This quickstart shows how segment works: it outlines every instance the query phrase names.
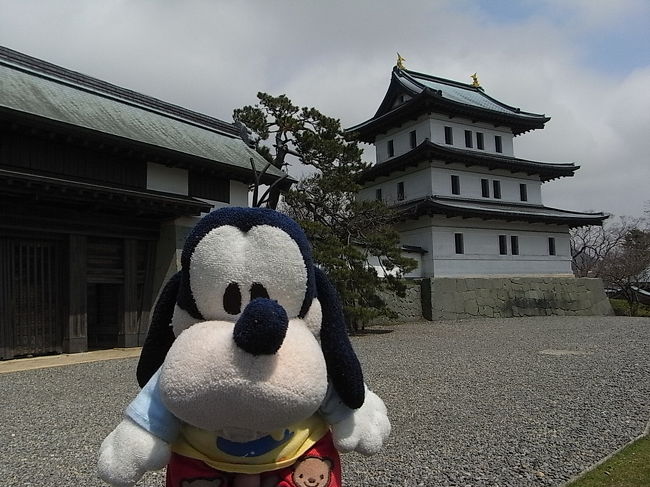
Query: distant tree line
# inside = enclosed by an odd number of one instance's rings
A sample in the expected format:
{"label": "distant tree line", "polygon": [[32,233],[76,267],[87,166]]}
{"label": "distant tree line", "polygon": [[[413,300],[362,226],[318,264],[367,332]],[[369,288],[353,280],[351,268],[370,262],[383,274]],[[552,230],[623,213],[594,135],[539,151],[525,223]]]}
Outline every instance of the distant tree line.
{"label": "distant tree line", "polygon": [[639,304],[637,289],[650,289],[650,209],[645,211],[646,217],[633,219],[622,217],[605,224],[601,227],[593,226],[575,228],[571,232],[571,250],[573,269],[576,277],[592,277],[601,278],[607,287],[618,292],[629,304],[630,314],[636,315]]}

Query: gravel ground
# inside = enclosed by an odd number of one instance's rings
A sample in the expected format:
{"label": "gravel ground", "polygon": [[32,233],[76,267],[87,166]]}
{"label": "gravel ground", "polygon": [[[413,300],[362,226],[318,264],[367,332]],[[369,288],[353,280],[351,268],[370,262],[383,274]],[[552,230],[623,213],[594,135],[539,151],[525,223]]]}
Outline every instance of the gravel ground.
{"label": "gravel ground", "polygon": [[[344,477],[347,486],[536,486],[559,485],[643,432],[650,415],[650,319],[611,317],[547,317],[539,318],[423,323],[396,326],[390,333],[367,335],[353,338],[369,384],[386,401],[393,426],[392,438],[381,453],[369,459],[356,454],[343,455]],[[0,375],[0,483],[4,486],[103,486],[95,475],[95,458],[100,442],[120,420],[121,412],[137,391],[134,378],[135,358],[13,373]],[[137,485],[161,487],[164,483],[160,473],[150,473]]]}

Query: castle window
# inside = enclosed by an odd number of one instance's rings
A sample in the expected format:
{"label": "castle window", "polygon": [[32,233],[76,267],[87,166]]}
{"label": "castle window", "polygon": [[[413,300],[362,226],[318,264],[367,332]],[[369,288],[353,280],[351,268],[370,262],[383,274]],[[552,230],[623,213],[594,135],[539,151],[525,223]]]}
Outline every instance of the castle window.
{"label": "castle window", "polygon": [[452,127],[446,126],[444,127],[445,139],[445,143],[449,145],[453,145],[453,134]]}
{"label": "castle window", "polygon": [[404,186],[404,182],[398,182],[397,185],[397,200],[400,201],[404,200],[405,198]]}
{"label": "castle window", "polygon": [[412,149],[416,147],[417,143],[417,136],[416,131],[411,131],[409,135],[410,139],[410,146]]}
{"label": "castle window", "polygon": [[527,185],[525,184],[520,184],[520,200],[523,201],[528,201],[527,192]]}
{"label": "castle window", "polygon": [[548,240],[548,249],[549,255],[553,256],[556,255],[556,245],[555,238],[553,237],[549,237]]}
{"label": "castle window", "polygon": [[519,249],[518,236],[512,236],[510,237],[511,243],[511,251],[512,255],[519,255]]}
{"label": "castle window", "polygon": [[468,130],[465,130],[465,143],[466,147],[471,148],[473,147],[472,136],[472,132]]}
{"label": "castle window", "polygon": [[502,153],[502,137],[497,135],[495,135],[495,151],[498,153]]}
{"label": "castle window", "polygon": [[477,145],[477,149],[482,150],[484,149],[484,134],[480,132],[477,132],[476,135]]}
{"label": "castle window", "polygon": [[377,188],[375,192],[375,199],[378,201],[382,201],[382,190],[381,188]]}
{"label": "castle window", "polygon": [[387,142],[387,149],[388,157],[393,157],[394,155],[394,143],[392,139]]}
{"label": "castle window", "polygon": [[487,179],[481,179],[481,185],[482,197],[487,198],[489,198],[490,194],[489,180]]}
{"label": "castle window", "polygon": [[501,188],[500,181],[498,180],[493,180],[493,197],[496,199],[501,199]]}
{"label": "castle window", "polygon": [[505,235],[499,235],[498,238],[499,247],[499,251],[500,255],[507,255],[507,236]]}
{"label": "castle window", "polygon": [[452,194],[457,195],[461,194],[460,193],[460,183],[459,176],[455,175],[451,175],[451,186]]}
{"label": "castle window", "polygon": [[461,233],[456,233],[454,234],[455,246],[455,253],[458,254],[464,254],[464,243],[463,234]]}

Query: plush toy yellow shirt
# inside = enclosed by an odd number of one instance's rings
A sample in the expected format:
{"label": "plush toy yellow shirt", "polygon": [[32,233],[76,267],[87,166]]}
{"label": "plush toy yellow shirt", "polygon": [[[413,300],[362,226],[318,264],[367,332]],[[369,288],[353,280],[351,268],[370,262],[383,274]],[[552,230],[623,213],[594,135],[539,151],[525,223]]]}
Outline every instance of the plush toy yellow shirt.
{"label": "plush toy yellow shirt", "polygon": [[291,426],[254,440],[245,442],[235,442],[219,436],[218,434],[195,428],[186,424],[182,425],[180,434],[172,446],[172,450],[181,455],[199,460],[216,469],[229,472],[254,474],[286,467],[291,465],[329,431],[328,426],[319,414],[315,414],[309,418]]}

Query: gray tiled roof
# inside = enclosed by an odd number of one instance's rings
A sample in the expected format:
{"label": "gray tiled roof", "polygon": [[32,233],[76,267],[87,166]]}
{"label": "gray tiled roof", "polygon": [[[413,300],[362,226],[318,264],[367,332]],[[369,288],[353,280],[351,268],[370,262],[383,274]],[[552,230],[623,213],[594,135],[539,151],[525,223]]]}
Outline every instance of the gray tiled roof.
{"label": "gray tiled roof", "polygon": [[600,225],[608,216],[601,212],[597,213],[576,212],[537,205],[507,202],[492,202],[470,199],[435,195],[406,202],[396,207],[408,214],[419,215],[428,213],[454,215],[487,219],[493,219],[564,224],[571,226],[594,225]]}
{"label": "gray tiled roof", "polygon": [[[260,171],[267,163],[256,151],[247,146],[237,133],[233,125],[88,77],[0,47],[0,109],[18,112],[169,150],[221,164],[249,170],[251,157]],[[272,166],[266,172],[275,177],[283,176],[282,172]]]}

